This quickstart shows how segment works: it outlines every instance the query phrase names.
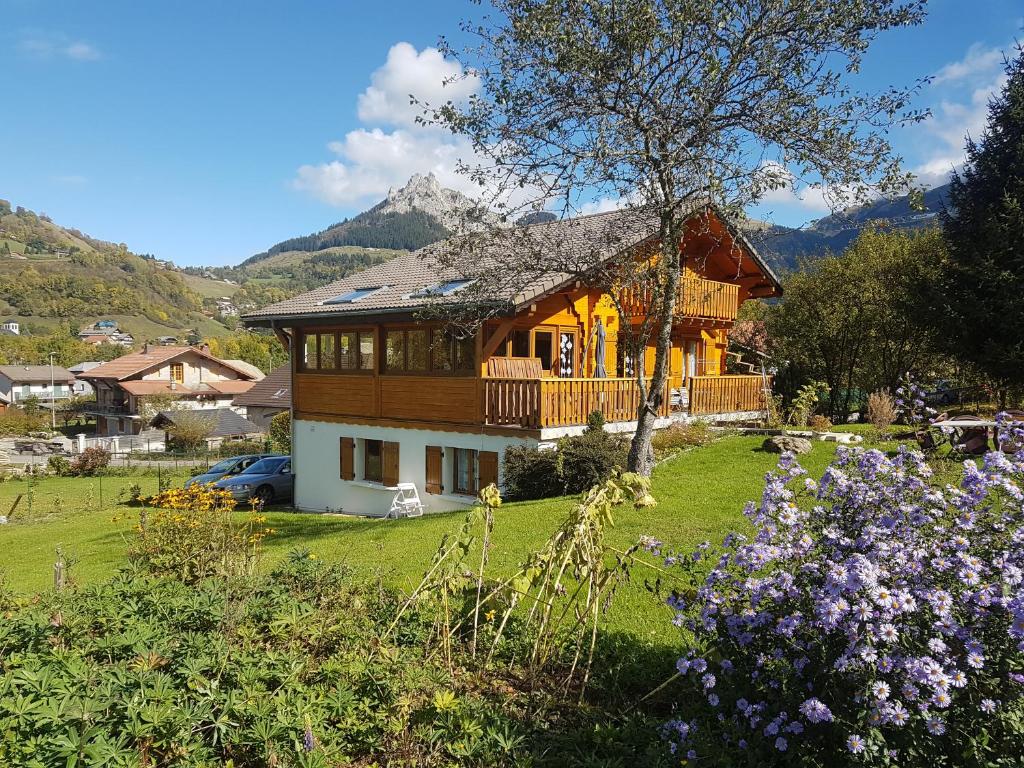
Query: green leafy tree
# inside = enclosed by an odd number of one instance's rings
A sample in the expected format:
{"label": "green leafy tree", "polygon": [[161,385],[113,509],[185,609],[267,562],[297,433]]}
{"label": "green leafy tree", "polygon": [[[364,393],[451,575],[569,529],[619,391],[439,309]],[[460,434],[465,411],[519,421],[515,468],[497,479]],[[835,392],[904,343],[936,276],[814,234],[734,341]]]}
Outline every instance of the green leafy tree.
{"label": "green leafy tree", "polygon": [[274,450],[283,453],[290,454],[291,450],[291,415],[289,411],[285,411],[272,417],[269,428],[269,436]]}
{"label": "green leafy tree", "polygon": [[[922,0],[529,0],[491,0],[497,15],[466,29],[478,40],[463,52],[441,41],[444,52],[457,58],[467,76],[479,78],[479,95],[462,104],[425,105],[426,117],[468,137],[481,162],[462,169],[493,194],[508,216],[557,204],[567,215],[600,195],[619,201],[658,232],[656,251],[632,279],[651,293],[648,316],[636,337],[656,345],[654,368],[636,379],[640,394],[636,428],[629,454],[629,468],[647,474],[654,466],[651,440],[669,372],[672,327],[684,255],[679,245],[688,226],[696,226],[701,236],[714,237],[710,220],[703,215],[709,202],[736,216],[772,189],[809,184],[821,187],[835,205],[866,197],[872,188],[895,189],[907,184],[886,137],[887,127],[922,116],[907,109],[912,89],[888,89],[876,94],[857,91],[850,82],[872,41],[881,31],[919,23],[925,14]],[[568,273],[595,281],[596,257],[612,249],[581,254],[577,243],[549,244],[531,254],[511,246],[489,263],[481,260],[476,249],[444,251],[444,262],[509,296],[540,280]],[[618,267],[635,270],[636,254],[627,253]],[[612,286],[622,276],[609,268],[602,279]]]}
{"label": "green leafy tree", "polygon": [[932,310],[922,288],[934,280],[945,251],[941,233],[937,229],[913,233],[868,230],[860,235],[840,257],[831,255],[808,262],[784,281],[784,297],[780,303],[760,309],[768,332],[771,353],[780,369],[780,389],[794,397],[801,386],[817,379],[829,385],[827,412],[832,419],[841,418],[863,406],[868,392],[886,389],[894,391],[906,370],[925,372],[940,364]]}
{"label": "green leafy tree", "polygon": [[950,189],[949,210],[943,215],[943,226],[950,250],[934,300],[944,311],[935,314],[951,354],[968,361],[1003,385],[1024,386],[1024,48],[1018,46],[1016,59],[1006,63],[1007,80],[1002,92],[989,105],[988,125],[980,141],[967,140],[967,163],[961,173],[954,173]]}

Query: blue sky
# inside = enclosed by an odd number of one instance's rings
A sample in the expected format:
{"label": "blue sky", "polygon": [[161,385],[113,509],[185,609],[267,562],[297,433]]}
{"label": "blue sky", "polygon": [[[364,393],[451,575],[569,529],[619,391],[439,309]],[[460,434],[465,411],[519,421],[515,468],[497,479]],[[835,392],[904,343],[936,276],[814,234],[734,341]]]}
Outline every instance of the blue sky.
{"label": "blue sky", "polygon": [[[349,2],[48,2],[41,0],[0,0],[0,67],[4,98],[0,121],[0,197],[52,216],[57,222],[183,264],[232,264],[282,239],[312,232],[368,207],[415,172],[434,171],[445,185],[468,187],[452,173],[453,160],[465,149],[457,140],[415,127],[405,94],[428,94],[452,67],[431,49],[440,35],[457,35],[457,22],[476,9],[464,0]],[[1001,56],[1023,32],[1021,0],[933,0],[928,20],[921,27],[886,33],[868,55],[860,82],[869,87],[909,83],[920,76],[937,76],[916,103],[935,113],[928,123],[897,131],[892,141],[925,183],[937,184],[962,157],[962,137],[983,127],[986,99],[1001,81]],[[780,191],[753,213],[796,226],[826,213],[819,194]]]}

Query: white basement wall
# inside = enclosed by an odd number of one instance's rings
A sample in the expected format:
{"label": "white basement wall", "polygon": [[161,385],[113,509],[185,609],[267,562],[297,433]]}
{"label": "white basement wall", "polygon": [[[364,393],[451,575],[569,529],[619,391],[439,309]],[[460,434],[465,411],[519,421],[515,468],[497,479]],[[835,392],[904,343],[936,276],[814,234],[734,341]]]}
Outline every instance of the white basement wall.
{"label": "white basement wall", "polygon": [[[445,448],[443,460],[443,476],[446,489],[451,486],[453,470],[451,447],[498,452],[500,467],[507,445],[536,445],[536,441],[521,438],[375,426],[341,424],[315,421],[298,420],[293,423],[293,471],[295,475],[294,505],[300,510],[318,512],[332,512],[376,516],[387,515],[395,492],[378,484],[362,481],[364,439],[399,442],[399,482],[413,482],[428,512],[457,510],[473,503],[475,498],[464,496],[427,494],[425,490],[427,445]],[[355,481],[340,480],[340,440],[343,436],[355,439]]]}

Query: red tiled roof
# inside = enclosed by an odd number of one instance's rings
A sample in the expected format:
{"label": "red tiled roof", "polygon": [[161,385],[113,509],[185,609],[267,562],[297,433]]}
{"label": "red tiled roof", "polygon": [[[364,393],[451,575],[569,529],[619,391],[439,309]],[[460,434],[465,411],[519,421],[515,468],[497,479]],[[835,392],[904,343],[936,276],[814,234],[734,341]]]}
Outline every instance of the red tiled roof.
{"label": "red tiled roof", "polygon": [[221,360],[198,348],[187,346],[151,346],[146,350],[122,356],[81,374],[78,378],[89,379],[112,379],[121,381],[187,353],[192,352],[206,359],[217,363],[233,370],[247,380],[253,378],[251,372],[238,367],[227,361]]}

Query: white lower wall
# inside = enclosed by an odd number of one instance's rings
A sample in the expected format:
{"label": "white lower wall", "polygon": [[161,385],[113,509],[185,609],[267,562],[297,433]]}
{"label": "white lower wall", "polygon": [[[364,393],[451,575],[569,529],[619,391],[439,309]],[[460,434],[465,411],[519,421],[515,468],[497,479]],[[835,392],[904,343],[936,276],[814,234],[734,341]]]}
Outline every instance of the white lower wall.
{"label": "white lower wall", "polygon": [[[499,456],[499,472],[506,447],[512,445],[536,445],[537,441],[523,438],[362,425],[353,425],[304,420],[295,420],[293,424],[292,458],[295,477],[294,504],[299,510],[381,516],[388,513],[395,492],[377,484],[363,481],[363,439],[399,442],[399,482],[414,482],[421,500],[429,511],[450,511],[473,503],[473,497],[426,494],[426,446],[444,447],[443,477],[446,488],[452,484],[453,460],[451,447],[497,452]],[[356,440],[355,463],[356,481],[340,480],[340,437],[350,437]]]}

